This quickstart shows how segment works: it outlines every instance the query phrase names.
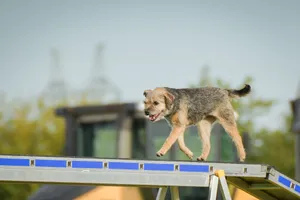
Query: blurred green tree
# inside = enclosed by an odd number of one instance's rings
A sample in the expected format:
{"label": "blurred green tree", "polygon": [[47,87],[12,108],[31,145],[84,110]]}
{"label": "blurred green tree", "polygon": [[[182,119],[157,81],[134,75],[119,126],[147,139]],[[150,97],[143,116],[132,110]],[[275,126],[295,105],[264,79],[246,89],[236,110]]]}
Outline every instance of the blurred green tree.
{"label": "blurred green tree", "polygon": [[[49,106],[45,104],[43,98],[41,98],[30,104],[21,104],[15,109],[11,118],[5,119],[0,113],[0,138],[1,142],[0,149],[0,154],[25,155],[62,155],[64,144],[64,123],[63,119],[55,116],[54,109],[58,106],[68,105],[68,102],[61,102],[60,104],[53,106]],[[5,183],[0,185],[0,200],[17,200],[28,199],[26,198],[40,186],[37,184],[9,184]],[[82,97],[80,101],[78,101],[77,105],[84,105],[92,103]]]}
{"label": "blurred green tree", "polygon": [[248,159],[254,163],[262,163],[267,164],[273,166],[278,170],[288,176],[294,179],[295,173],[295,153],[294,149],[295,143],[295,134],[291,133],[290,128],[292,117],[290,113],[284,114],[284,122],[282,128],[277,130],[269,130],[264,128],[260,130],[254,135],[255,141],[252,145],[253,147]]}

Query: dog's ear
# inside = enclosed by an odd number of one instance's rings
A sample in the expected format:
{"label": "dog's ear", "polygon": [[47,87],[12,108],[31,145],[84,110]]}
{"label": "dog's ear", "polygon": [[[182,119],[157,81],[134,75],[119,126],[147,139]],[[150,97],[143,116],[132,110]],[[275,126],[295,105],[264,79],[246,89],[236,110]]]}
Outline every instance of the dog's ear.
{"label": "dog's ear", "polygon": [[175,96],[170,93],[166,91],[164,94],[165,101],[167,109],[170,109],[173,102],[175,98]]}
{"label": "dog's ear", "polygon": [[143,94],[146,98],[147,96],[152,90],[148,89],[146,90],[144,90]]}

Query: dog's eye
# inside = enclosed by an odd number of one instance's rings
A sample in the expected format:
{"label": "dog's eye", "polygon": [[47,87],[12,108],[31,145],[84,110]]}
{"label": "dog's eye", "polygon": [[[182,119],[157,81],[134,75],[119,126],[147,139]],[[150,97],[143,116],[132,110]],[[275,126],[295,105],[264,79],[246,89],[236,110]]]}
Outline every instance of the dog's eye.
{"label": "dog's eye", "polygon": [[153,105],[158,105],[160,103],[156,101],[152,102],[155,104]]}

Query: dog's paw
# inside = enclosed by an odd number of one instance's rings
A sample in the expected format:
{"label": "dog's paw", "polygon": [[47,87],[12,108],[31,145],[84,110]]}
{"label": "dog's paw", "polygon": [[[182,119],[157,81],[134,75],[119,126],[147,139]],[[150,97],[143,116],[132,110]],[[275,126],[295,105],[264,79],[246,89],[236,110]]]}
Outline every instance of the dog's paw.
{"label": "dog's paw", "polygon": [[165,156],[164,155],[164,153],[160,151],[158,151],[157,153],[156,151],[156,156],[159,157]]}
{"label": "dog's paw", "polygon": [[186,152],[187,157],[192,160],[193,160],[193,153],[191,152],[187,153]]}
{"label": "dog's paw", "polygon": [[239,161],[241,162],[245,162],[246,156],[245,154],[241,154],[243,155],[239,156]]}
{"label": "dog's paw", "polygon": [[197,161],[206,161],[206,160],[203,156],[199,156],[197,159]]}

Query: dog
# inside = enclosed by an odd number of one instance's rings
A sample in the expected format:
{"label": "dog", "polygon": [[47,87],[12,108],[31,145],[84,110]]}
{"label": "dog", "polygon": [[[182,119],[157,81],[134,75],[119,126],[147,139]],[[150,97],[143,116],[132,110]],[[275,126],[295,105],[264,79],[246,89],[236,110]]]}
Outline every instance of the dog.
{"label": "dog", "polygon": [[171,133],[169,135],[160,149],[156,154],[159,157],[164,156],[175,142],[177,140],[180,150],[187,155],[189,159],[193,160],[193,152],[185,145],[184,138],[184,133],[187,128],[191,126],[197,126],[198,134],[202,142],[202,154],[196,159],[199,161],[206,161],[210,151],[210,134],[213,123],[217,121],[221,124],[226,131],[231,137],[237,149],[240,162],[245,162],[246,154],[243,144],[242,139],[239,133],[236,122],[236,113],[233,108],[231,103],[232,99],[243,97],[247,95],[251,92],[251,86],[247,84],[243,88],[238,90],[234,89],[224,89],[216,87],[184,88],[157,87],[152,90],[150,89],[144,90],[144,114],[151,122],[156,122],[162,119],[166,120],[172,129]]}

